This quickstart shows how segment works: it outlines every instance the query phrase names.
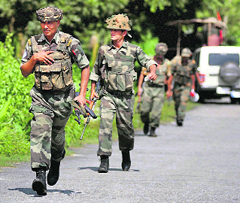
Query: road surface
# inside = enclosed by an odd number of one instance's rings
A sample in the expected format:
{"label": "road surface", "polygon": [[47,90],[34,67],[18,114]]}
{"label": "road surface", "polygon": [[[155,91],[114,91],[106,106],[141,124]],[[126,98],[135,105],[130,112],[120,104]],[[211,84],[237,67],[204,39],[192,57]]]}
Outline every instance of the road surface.
{"label": "road surface", "polygon": [[49,203],[53,202],[74,203],[151,203],[159,202],[162,203],[227,203],[231,202],[236,203],[240,202],[240,153],[239,148],[240,144],[240,106],[226,103],[206,103],[187,113],[186,118],[182,127],[176,126],[175,122],[165,125],[161,125],[157,130],[158,138],[150,137],[143,135],[142,131],[137,131],[135,139],[135,148],[131,153],[132,165],[130,171],[124,173],[121,168],[121,154],[118,148],[118,143],[114,141],[113,148],[113,153],[110,159],[110,168],[108,174],[99,174],[97,171],[99,164],[99,159],[96,155],[98,145],[88,145],[83,148],[79,148],[73,149],[75,153],[74,156],[66,157],[61,163],[60,179],[55,186],[48,186],[48,192],[47,196],[39,196],[30,188],[35,175],[30,169],[30,163],[23,163],[19,164],[14,168],[2,168],[0,174],[0,202],[5,203]]}

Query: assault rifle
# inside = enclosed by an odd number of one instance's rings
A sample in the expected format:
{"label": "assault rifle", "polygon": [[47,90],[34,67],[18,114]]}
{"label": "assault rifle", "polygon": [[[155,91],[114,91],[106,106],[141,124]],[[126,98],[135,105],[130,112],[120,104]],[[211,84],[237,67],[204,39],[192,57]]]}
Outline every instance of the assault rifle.
{"label": "assault rifle", "polygon": [[89,116],[89,114],[92,118],[96,119],[97,117],[95,113],[94,113],[86,104],[84,108],[81,104],[80,106],[80,103],[76,100],[72,100],[72,104],[71,102],[72,105],[75,109],[76,117],[77,115],[78,119],[74,119],[78,122],[79,126],[81,122],[80,123],[81,118],[80,115],[83,115],[84,117],[85,118]]}
{"label": "assault rifle", "polygon": [[[81,122],[81,116],[79,115],[83,115],[84,118],[87,119],[89,118],[90,121],[90,116],[94,119],[98,118],[97,117],[96,115],[91,108],[86,105],[85,106],[84,108],[81,104],[80,106],[80,104],[77,100],[73,100],[72,103],[73,108],[74,106],[76,117],[77,115],[77,120],[75,117],[75,119],[78,123],[80,126]],[[82,139],[84,131],[85,131],[86,125],[84,126],[84,130],[80,138],[80,140]],[[88,101],[87,99],[87,103],[91,103]]]}
{"label": "assault rifle", "polygon": [[[98,99],[99,98],[95,97],[90,101],[87,100],[87,103],[89,103],[89,108],[93,110],[91,111],[94,111],[96,103]],[[81,136],[80,139],[81,140],[85,131],[86,128],[90,121],[90,116],[87,116],[84,121],[84,128]],[[100,81],[98,81],[95,91],[99,96],[100,88]]]}
{"label": "assault rifle", "polygon": [[[89,105],[88,107],[86,104],[84,109],[82,106],[79,106],[79,103],[77,104],[78,106],[77,106],[73,104],[74,107],[78,107],[76,108],[75,109],[75,113],[78,119],[74,119],[78,122],[79,126],[81,123],[81,119],[80,115],[84,115],[82,116],[86,119],[84,119],[84,128],[81,135],[80,140],[82,140],[83,136],[84,133],[87,126],[90,121],[90,118],[96,119],[97,117],[94,112],[95,106],[98,99],[99,98],[95,97],[91,100],[86,100],[86,101]],[[96,87],[95,91],[99,96],[100,94],[100,82],[98,82]],[[75,103],[79,101],[74,101]],[[87,90],[88,92],[88,89]]]}

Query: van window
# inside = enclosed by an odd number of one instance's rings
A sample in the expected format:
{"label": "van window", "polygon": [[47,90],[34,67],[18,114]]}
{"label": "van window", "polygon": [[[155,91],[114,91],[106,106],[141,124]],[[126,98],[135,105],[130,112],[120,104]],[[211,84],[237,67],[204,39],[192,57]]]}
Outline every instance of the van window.
{"label": "van window", "polygon": [[229,61],[237,63],[238,66],[239,64],[239,54],[230,54],[220,53],[222,54],[216,53],[211,53],[213,54],[209,54],[209,65],[212,66],[220,66]]}

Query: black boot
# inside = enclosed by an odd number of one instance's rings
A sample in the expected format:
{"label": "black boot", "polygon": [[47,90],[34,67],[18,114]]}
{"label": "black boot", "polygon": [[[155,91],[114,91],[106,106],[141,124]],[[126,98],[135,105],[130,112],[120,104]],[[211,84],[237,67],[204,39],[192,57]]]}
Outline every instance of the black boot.
{"label": "black boot", "polygon": [[109,157],[105,155],[100,156],[101,159],[101,163],[98,169],[98,172],[101,173],[107,173],[109,168]]}
{"label": "black boot", "polygon": [[[47,183],[51,186],[55,185],[57,182],[59,178],[60,160],[59,162],[58,162],[51,159],[51,164],[49,172],[47,176]],[[64,150],[63,149],[62,158],[62,160],[65,156],[66,151]]]}
{"label": "black boot", "polygon": [[59,172],[60,162],[59,162],[52,160],[51,161],[51,167],[47,176],[47,179],[48,185],[52,186],[56,184],[59,178]]}
{"label": "black boot", "polygon": [[45,171],[41,169],[40,168],[37,172],[36,170],[36,180],[35,178],[32,184],[32,189],[37,192],[38,195],[47,195],[46,180],[46,171]]}
{"label": "black boot", "polygon": [[178,117],[176,121],[178,126],[182,126],[183,124],[183,120],[182,119],[178,119]]}
{"label": "black boot", "polygon": [[130,155],[129,151],[122,151],[122,167],[123,171],[128,171],[130,168],[131,164]]}
{"label": "black boot", "polygon": [[147,135],[149,131],[149,122],[146,122],[144,125],[143,131],[145,135]]}
{"label": "black boot", "polygon": [[157,134],[155,132],[155,127],[151,127],[150,131],[150,135],[149,136],[153,137],[157,137]]}

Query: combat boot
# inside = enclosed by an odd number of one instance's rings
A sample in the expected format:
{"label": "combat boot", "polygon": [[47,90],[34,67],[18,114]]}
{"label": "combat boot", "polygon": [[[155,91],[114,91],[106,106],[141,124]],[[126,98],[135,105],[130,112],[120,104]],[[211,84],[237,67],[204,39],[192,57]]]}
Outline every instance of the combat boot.
{"label": "combat boot", "polygon": [[40,168],[37,172],[36,170],[36,180],[35,178],[32,184],[32,189],[37,192],[38,195],[47,195],[46,179],[46,171],[41,169]]}
{"label": "combat boot", "polygon": [[129,151],[122,151],[122,167],[123,171],[128,171],[130,168],[131,164],[130,155]]}
{"label": "combat boot", "polygon": [[52,160],[51,161],[51,167],[47,176],[47,179],[48,185],[52,186],[56,184],[59,178],[59,172],[60,162],[59,162]]}
{"label": "combat boot", "polygon": [[155,127],[151,127],[150,131],[150,135],[148,136],[153,137],[157,137],[157,133],[156,135],[155,130],[156,128]]}
{"label": "combat boot", "polygon": [[183,120],[181,119],[177,119],[176,122],[177,120],[177,125],[180,126],[184,125],[183,124]]}
{"label": "combat boot", "polygon": [[98,169],[98,172],[101,173],[107,173],[109,168],[109,157],[105,155],[100,156],[101,159],[101,163]]}
{"label": "combat boot", "polygon": [[146,122],[144,125],[143,131],[145,135],[147,135],[149,131],[149,122]]}
{"label": "combat boot", "polygon": [[[52,186],[56,184],[59,178],[60,160],[59,162],[55,161],[52,158],[51,160],[51,164],[49,172],[47,176],[47,181],[48,185]],[[62,160],[65,156],[66,151],[64,149],[62,156]]]}

